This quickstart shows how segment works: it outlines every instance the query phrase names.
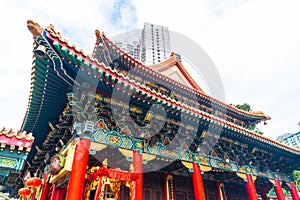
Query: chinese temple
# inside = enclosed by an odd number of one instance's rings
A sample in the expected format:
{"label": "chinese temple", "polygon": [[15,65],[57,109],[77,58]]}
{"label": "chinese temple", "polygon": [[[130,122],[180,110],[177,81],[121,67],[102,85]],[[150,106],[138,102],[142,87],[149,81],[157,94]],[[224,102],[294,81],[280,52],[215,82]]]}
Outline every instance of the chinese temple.
{"label": "chinese temple", "polygon": [[23,167],[29,152],[30,152],[32,145],[34,141],[34,138],[31,133],[29,135],[25,132],[7,130],[4,127],[0,132],[0,182],[1,192],[5,193],[11,190],[14,186],[16,181],[21,174],[21,171]]}
{"label": "chinese temple", "polygon": [[[22,131],[32,132],[35,139],[34,144],[22,173],[16,181],[16,187],[11,190],[11,194],[35,199],[68,200],[84,199],[156,200],[244,200],[268,199],[267,193],[275,188],[277,199],[285,200],[283,189],[288,190],[294,200],[299,200],[298,192],[293,182],[292,172],[300,167],[300,151],[289,146],[279,143],[250,130],[250,126],[271,119],[261,112],[245,112],[207,95],[173,54],[165,61],[154,66],[146,66],[133,58],[117,46],[102,32],[95,30],[96,40],[92,55],[88,55],[70,43],[51,25],[45,29],[29,19],[26,25],[33,36],[33,52],[30,95],[28,107],[22,126]],[[42,180],[42,184],[34,186],[30,194],[23,192],[24,182],[34,178]]]}

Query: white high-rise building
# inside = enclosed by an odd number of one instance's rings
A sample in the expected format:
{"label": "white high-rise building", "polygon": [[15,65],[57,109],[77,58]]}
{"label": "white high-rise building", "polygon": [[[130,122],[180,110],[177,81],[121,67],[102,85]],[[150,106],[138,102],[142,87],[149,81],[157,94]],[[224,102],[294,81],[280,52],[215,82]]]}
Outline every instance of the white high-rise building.
{"label": "white high-rise building", "polygon": [[295,133],[291,134],[292,133],[282,135],[277,138],[276,140],[282,142],[286,144],[294,147],[299,147],[300,149],[300,132]]}
{"label": "white high-rise building", "polygon": [[120,41],[115,41],[115,44],[124,51],[128,54],[132,56],[134,58],[138,60],[140,60],[140,45],[138,41],[133,41],[129,43],[124,42]]}
{"label": "white high-rise building", "polygon": [[171,50],[170,47],[170,38],[168,28],[166,27],[161,26],[148,23],[144,23],[144,27],[142,31],[141,42],[140,40],[141,50],[141,61],[147,66],[156,64],[161,62],[169,58]]}

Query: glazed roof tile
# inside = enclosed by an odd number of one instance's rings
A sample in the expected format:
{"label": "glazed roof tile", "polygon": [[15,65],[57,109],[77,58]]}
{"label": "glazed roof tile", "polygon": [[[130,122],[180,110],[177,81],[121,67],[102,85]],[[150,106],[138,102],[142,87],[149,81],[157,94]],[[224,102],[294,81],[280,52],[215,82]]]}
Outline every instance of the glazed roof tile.
{"label": "glazed roof tile", "polygon": [[0,132],[0,142],[2,150],[4,147],[9,146],[12,151],[13,149],[14,151],[15,147],[19,147],[18,150],[23,150],[23,148],[26,148],[27,153],[31,148],[34,141],[35,137],[32,136],[32,133],[27,134],[26,132],[16,131],[12,131],[12,129],[8,130],[7,131],[4,127]]}
{"label": "glazed roof tile", "polygon": [[[158,77],[158,81],[160,80],[164,80],[166,85],[171,86],[167,83],[171,83],[177,87],[181,89],[182,93],[187,95],[191,94],[194,95],[198,95],[205,100],[210,101],[211,103],[224,108],[231,112],[235,113],[246,118],[263,121],[272,119],[268,116],[267,116],[261,111],[257,112],[253,111],[254,112],[249,112],[239,109],[234,106],[225,103],[206,94],[202,90],[192,78],[179,61],[172,57],[162,62],[168,65],[177,64],[179,68],[187,79],[191,83],[193,87],[189,87],[166,76],[149,67],[146,66],[128,54],[107,38],[103,32],[96,30],[97,39],[101,38],[101,39],[107,43],[107,46],[111,46],[114,48],[114,52],[116,52],[127,59],[129,63],[134,63],[140,70],[144,70],[146,74]],[[93,55],[96,53],[94,49]],[[176,63],[176,60],[179,62],[180,63]],[[90,59],[94,59],[93,57]],[[161,64],[156,64],[159,65]]]}
{"label": "glazed roof tile", "polygon": [[[104,65],[104,63],[100,63],[95,59],[89,55],[85,54],[82,50],[77,49],[75,45],[69,44],[67,40],[63,39],[59,33],[54,30],[53,26],[47,28],[47,36],[53,43],[59,43],[59,45],[65,48],[68,52],[73,54],[80,58],[85,62],[90,63],[91,66],[96,67],[94,72],[92,69],[84,69],[85,71],[94,75],[101,70],[107,73],[113,77],[122,79],[129,84],[135,85],[141,89],[145,92],[149,92],[157,98],[170,101],[170,103],[179,103],[174,101],[174,100],[153,91],[148,88],[144,88],[141,84],[133,80],[129,80],[128,78],[114,70]],[[244,128],[232,123],[214,116],[210,114],[188,106],[181,103],[176,104],[182,106],[189,110],[190,113],[201,118],[205,118],[217,124],[221,124],[223,126],[242,134],[251,139],[263,142],[267,145],[270,145],[293,153],[300,154],[300,150],[291,147],[273,140],[264,136],[258,134],[248,129]],[[240,110],[217,100],[202,93],[201,93],[204,97],[212,100],[217,103],[236,111],[236,112],[254,116],[259,116],[265,118],[269,118],[260,112],[256,113],[251,113]],[[140,67],[145,68],[153,73],[154,70],[152,70],[143,65],[138,61],[137,61],[129,55],[124,52],[116,47],[117,51],[121,53],[135,63]],[[200,93],[199,91],[192,88],[184,88],[196,93]],[[111,43],[103,34],[101,34],[107,41]],[[161,75],[158,75],[162,78],[168,78]]]}
{"label": "glazed roof tile", "polygon": [[17,131],[13,131],[12,129],[6,130],[4,127],[0,132],[0,137],[1,135],[5,136],[9,138],[14,137],[19,140],[24,139],[28,141],[34,141],[34,136],[32,136],[32,133],[29,133],[29,134],[25,132]]}

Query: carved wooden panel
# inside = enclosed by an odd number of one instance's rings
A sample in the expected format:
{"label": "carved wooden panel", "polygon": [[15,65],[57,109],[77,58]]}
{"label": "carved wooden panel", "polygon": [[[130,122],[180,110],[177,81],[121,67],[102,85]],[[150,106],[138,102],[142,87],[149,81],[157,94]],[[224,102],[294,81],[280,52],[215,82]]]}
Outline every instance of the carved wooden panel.
{"label": "carved wooden panel", "polygon": [[144,197],[144,200],[163,200],[164,182],[163,174],[161,173],[151,172],[149,173],[144,173],[143,176]]}
{"label": "carved wooden panel", "polygon": [[228,199],[233,200],[247,200],[248,198],[246,189],[245,184],[241,185],[240,184],[236,184],[228,183],[230,184],[225,184],[225,188]]}
{"label": "carved wooden panel", "polygon": [[187,200],[186,197],[186,193],[184,192],[175,192],[175,200]]}
{"label": "carved wooden panel", "polygon": [[190,177],[178,176],[174,176],[174,190],[177,191],[187,191],[192,192],[193,190],[193,185],[192,178]]}
{"label": "carved wooden panel", "polygon": [[155,200],[162,200],[162,195],[160,190],[156,190],[155,193]]}
{"label": "carved wooden panel", "polygon": [[149,189],[144,189],[143,193],[144,191],[143,198],[145,200],[152,200],[151,195],[151,190]]}
{"label": "carved wooden panel", "polygon": [[129,188],[125,186],[121,186],[120,197],[121,200],[130,200],[130,192]]}
{"label": "carved wooden panel", "polygon": [[195,200],[194,193],[190,192],[188,194],[188,200]]}

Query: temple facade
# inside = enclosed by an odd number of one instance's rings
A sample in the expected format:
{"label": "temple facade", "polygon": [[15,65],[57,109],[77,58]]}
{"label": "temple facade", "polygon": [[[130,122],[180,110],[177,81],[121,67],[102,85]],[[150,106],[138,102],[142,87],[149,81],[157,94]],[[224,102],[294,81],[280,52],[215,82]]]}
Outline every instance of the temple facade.
{"label": "temple facade", "polygon": [[173,53],[168,59],[154,66],[147,67],[124,52],[101,32],[96,30],[96,42],[92,55],[88,55],[71,44],[56,31],[52,25],[44,29],[29,19],[27,26],[33,36],[33,56],[32,77],[29,104],[22,126],[22,131],[32,132],[36,139],[35,146],[28,157],[28,161],[17,181],[17,186],[10,194],[16,194],[23,185],[25,176],[43,179],[42,185],[38,185],[30,195],[38,199],[73,200],[77,199],[166,200],[247,200],[268,199],[267,194],[274,187],[278,199],[284,200],[283,188],[289,191],[294,200],[300,200],[291,173],[300,167],[300,151],[289,146],[277,142],[251,131],[249,127],[258,123],[271,119],[261,112],[246,112],[224,103],[207,95],[190,75]]}
{"label": "temple facade", "polygon": [[14,186],[16,181],[20,175],[24,165],[25,165],[26,159],[30,151],[34,141],[34,136],[33,138],[32,133],[28,134],[26,132],[14,131],[11,129],[8,130],[4,128],[0,132],[0,185],[2,193],[8,193]]}

